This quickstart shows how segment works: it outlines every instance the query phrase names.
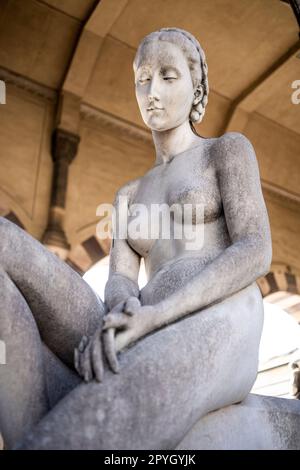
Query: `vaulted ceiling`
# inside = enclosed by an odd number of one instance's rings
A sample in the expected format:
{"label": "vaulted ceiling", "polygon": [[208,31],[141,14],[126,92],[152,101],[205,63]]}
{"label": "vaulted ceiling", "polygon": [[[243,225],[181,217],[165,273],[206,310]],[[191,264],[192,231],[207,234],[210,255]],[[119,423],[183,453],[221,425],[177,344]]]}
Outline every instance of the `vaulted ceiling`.
{"label": "vaulted ceiling", "polygon": [[139,126],[143,126],[135,100],[133,85],[132,62],[138,44],[147,33],[165,26],[178,26],[188,30],[198,38],[206,53],[209,69],[210,103],[202,130],[205,134],[221,132],[228,126],[233,109],[237,108],[257,114],[299,134],[299,108],[291,103],[291,84],[299,77],[300,63],[300,53],[297,23],[289,4],[276,0],[155,0],[150,2],[142,0],[30,0],[2,0],[0,12],[0,66],[55,90],[62,88],[80,96],[84,102],[129,121]]}

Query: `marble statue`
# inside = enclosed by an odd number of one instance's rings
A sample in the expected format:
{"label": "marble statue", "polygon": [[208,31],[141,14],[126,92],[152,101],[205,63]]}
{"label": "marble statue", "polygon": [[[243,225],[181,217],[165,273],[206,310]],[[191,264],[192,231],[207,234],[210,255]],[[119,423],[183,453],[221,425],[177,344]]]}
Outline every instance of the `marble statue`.
{"label": "marble statue", "polygon": [[[195,132],[194,124],[202,120],[208,100],[208,72],[205,55],[198,41],[188,32],[175,28],[165,28],[145,36],[138,48],[134,62],[136,96],[143,121],[151,130],[156,152],[155,164],[145,175],[129,182],[117,191],[114,206],[117,212],[122,195],[128,199],[128,219],[133,220],[129,208],[138,203],[148,207],[152,204],[201,204],[204,208],[203,218],[199,220],[192,211],[192,224],[202,224],[204,236],[202,248],[189,250],[184,239],[113,238],[110,254],[110,271],[104,301],[70,268],[25,232],[5,219],[1,219],[0,261],[1,265],[0,336],[7,348],[7,364],[0,367],[0,428],[7,448],[36,449],[174,449],[197,420],[211,411],[243,400],[251,389],[257,374],[258,352],[263,320],[263,302],[256,280],[268,272],[272,255],[269,221],[262,193],[256,156],[250,141],[241,133],[229,132],[217,138],[203,138]],[[148,283],[140,290],[138,284],[140,261],[144,257]]]}

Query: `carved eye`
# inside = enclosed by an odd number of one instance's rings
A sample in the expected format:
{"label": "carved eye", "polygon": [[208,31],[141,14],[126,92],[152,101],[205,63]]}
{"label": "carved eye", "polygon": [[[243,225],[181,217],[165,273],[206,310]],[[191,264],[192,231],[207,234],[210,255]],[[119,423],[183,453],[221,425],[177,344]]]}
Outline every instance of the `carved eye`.
{"label": "carved eye", "polygon": [[162,68],[160,72],[161,76],[164,79],[162,80],[171,81],[176,80],[178,77],[178,75],[176,71],[171,68],[167,67],[166,68]]}
{"label": "carved eye", "polygon": [[149,77],[148,77],[142,77],[137,81],[140,81],[138,82],[142,84],[151,80],[150,79]]}

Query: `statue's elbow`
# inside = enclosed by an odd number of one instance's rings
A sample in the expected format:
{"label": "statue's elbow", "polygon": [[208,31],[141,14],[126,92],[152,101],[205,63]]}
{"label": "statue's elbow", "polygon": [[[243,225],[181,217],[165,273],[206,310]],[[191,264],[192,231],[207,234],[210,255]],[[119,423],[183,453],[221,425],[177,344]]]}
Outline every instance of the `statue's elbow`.
{"label": "statue's elbow", "polygon": [[264,243],[260,249],[260,255],[258,258],[260,262],[259,265],[259,276],[257,277],[261,277],[267,275],[270,271],[272,260],[272,246],[271,242],[267,241],[269,242]]}

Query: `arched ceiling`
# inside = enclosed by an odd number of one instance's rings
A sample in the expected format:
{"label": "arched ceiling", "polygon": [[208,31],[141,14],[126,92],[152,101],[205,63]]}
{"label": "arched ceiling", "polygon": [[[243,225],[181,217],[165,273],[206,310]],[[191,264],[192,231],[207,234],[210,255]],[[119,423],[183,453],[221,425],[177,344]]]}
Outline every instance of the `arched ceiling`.
{"label": "arched ceiling", "polygon": [[50,88],[56,89],[60,87],[63,81],[79,37],[87,18],[98,1],[91,0],[1,0],[0,5],[0,66]]}
{"label": "arched ceiling", "polygon": [[39,0],[39,3],[51,7],[56,10],[69,16],[81,21],[85,21],[89,16],[98,3],[98,0],[43,0]]}
{"label": "arched ceiling", "polygon": [[[242,109],[258,113],[299,134],[299,109],[291,103],[291,84],[297,77],[297,71],[300,67],[298,28],[297,23],[290,6],[278,0],[192,0],[154,0],[150,2],[138,0],[118,1],[118,9],[113,8],[115,2],[102,0],[85,26],[84,33],[89,33],[89,40],[85,38],[86,42],[97,43],[97,57],[92,60],[90,73],[85,69],[89,79],[85,84],[85,89],[77,90],[76,85],[77,73],[72,74],[73,66],[78,73],[79,61],[73,60],[63,88],[76,94],[80,93],[84,102],[138,125],[143,126],[135,100],[133,82],[132,61],[137,47],[141,39],[151,31],[167,26],[176,26],[189,30],[199,39],[206,53],[209,70],[210,103],[202,130],[207,134],[225,131],[230,120],[232,109],[240,105]],[[91,60],[91,54],[85,58],[82,50],[77,50],[80,60]],[[95,36],[101,39],[101,43],[96,41]],[[80,44],[87,51],[87,45]]]}
{"label": "arched ceiling", "polygon": [[232,119],[232,115],[237,107],[242,111],[256,113],[294,132],[299,134],[299,108],[291,103],[291,83],[299,77],[300,61],[300,51],[297,22],[289,5],[279,0],[164,0],[101,0],[26,0],[26,9],[23,0],[2,0],[0,11],[0,67],[55,90],[63,89],[91,106],[143,127],[134,95],[132,61],[139,42],[149,32],[165,26],[177,26],[191,31],[200,41],[206,53],[209,70],[210,95],[206,118],[202,126],[202,132],[207,135],[224,132]]}

